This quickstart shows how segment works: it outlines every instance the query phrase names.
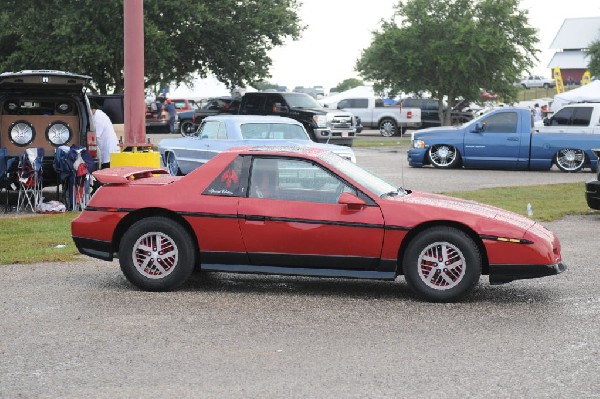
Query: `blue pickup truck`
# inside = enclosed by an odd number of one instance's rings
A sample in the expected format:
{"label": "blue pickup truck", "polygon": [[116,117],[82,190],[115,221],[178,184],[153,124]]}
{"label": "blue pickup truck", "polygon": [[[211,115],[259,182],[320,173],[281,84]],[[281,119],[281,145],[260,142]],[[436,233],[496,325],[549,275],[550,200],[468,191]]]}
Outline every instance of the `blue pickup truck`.
{"label": "blue pickup truck", "polygon": [[600,134],[586,133],[571,133],[543,132],[543,128],[534,128],[532,114],[528,109],[507,107],[494,110],[458,127],[446,126],[421,130],[413,133],[411,148],[408,152],[409,165],[415,167],[431,165],[437,168],[452,168],[462,166],[468,168],[521,170],[542,170],[549,169],[555,164],[563,172],[576,172],[586,167],[596,171],[598,166],[598,158],[591,149],[600,147]]}

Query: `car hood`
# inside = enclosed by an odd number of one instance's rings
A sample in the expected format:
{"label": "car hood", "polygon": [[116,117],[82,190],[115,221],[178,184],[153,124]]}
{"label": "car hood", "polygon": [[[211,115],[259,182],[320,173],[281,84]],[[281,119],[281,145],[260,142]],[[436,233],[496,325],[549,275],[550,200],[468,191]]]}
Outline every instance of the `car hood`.
{"label": "car hood", "polygon": [[[409,205],[412,209],[410,212],[417,219],[421,222],[424,220],[443,219],[445,215],[454,220],[458,220],[473,227],[476,231],[480,231],[486,220],[492,220],[497,221],[514,230],[517,229],[523,233],[532,227],[536,222],[524,216],[499,208],[489,205],[471,201],[438,194],[433,194],[413,191],[409,194],[403,196],[391,197],[389,202],[385,201],[392,207]],[[403,217],[409,213],[403,208]]]}

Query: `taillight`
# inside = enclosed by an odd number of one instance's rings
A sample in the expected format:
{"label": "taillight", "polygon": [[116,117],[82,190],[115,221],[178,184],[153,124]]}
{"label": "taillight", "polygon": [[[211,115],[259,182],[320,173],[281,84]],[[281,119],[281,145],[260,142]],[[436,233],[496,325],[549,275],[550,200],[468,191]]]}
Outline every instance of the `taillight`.
{"label": "taillight", "polygon": [[86,142],[87,149],[89,153],[92,157],[96,157],[97,155],[97,145],[96,136],[95,132],[87,132],[87,144]]}
{"label": "taillight", "polygon": [[407,118],[410,119],[412,118],[412,111],[408,111],[407,114]]}

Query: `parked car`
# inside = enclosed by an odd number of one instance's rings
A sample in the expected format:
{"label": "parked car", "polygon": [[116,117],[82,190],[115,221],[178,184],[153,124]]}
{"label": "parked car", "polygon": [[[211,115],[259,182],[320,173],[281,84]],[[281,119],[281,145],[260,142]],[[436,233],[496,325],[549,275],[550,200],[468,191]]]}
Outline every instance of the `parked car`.
{"label": "parked car", "polygon": [[508,211],[466,200],[412,191],[390,185],[357,165],[322,149],[289,147],[243,147],[222,152],[202,167],[183,177],[165,176],[166,170],[138,167],[124,167],[97,171],[93,174],[103,185],[71,226],[73,241],[82,254],[108,261],[116,257],[126,278],[137,287],[150,291],[173,290],[185,282],[197,267],[209,271],[393,280],[402,274],[411,289],[425,300],[443,302],[456,301],[469,294],[484,274],[494,285],[521,279],[554,275],[565,271],[558,238],[539,223]]}
{"label": "parked car", "polygon": [[56,174],[52,166],[56,150],[59,146],[69,146],[74,145],[86,147],[92,158],[97,156],[97,148],[94,121],[85,88],[93,79],[89,76],[76,74],[68,72],[51,70],[24,70],[17,72],[7,72],[0,74],[0,147],[5,147],[8,156],[15,157],[22,156],[26,148],[32,147],[43,148],[44,152],[43,163],[43,179],[45,185],[56,185]]}
{"label": "parked car", "polygon": [[[439,114],[439,100],[435,99],[415,98],[406,98],[401,100],[402,108],[417,108],[421,110],[421,128],[434,127],[441,126],[441,122]],[[470,110],[462,111],[465,106],[464,102],[461,102],[455,106],[452,111],[451,121],[452,125],[460,125],[473,119],[474,115]],[[444,104],[444,111],[447,107]]]}
{"label": "parked car", "polygon": [[352,148],[330,144],[319,144],[312,141],[308,135],[302,124],[290,118],[276,116],[236,115],[221,114],[221,115],[205,117],[199,129],[192,136],[180,138],[172,138],[163,139],[159,142],[158,146],[162,161],[172,175],[188,174],[193,170],[207,162],[219,153],[229,148],[238,146],[261,145],[281,146],[298,145],[329,150],[351,161],[357,162]]}
{"label": "parked car", "polygon": [[537,75],[529,76],[524,78],[520,81],[520,85],[525,89],[536,88],[542,88],[542,87],[546,89],[555,87],[555,83],[554,79],[547,78]]}
{"label": "parked car", "polygon": [[194,110],[198,108],[199,108],[195,101],[196,100],[186,99],[182,99],[176,98],[178,99],[171,99],[171,100],[175,107],[178,114],[179,113],[185,111]]}
{"label": "parked car", "polygon": [[403,129],[420,127],[421,123],[421,110],[418,108],[407,108],[396,106],[385,106],[382,99],[371,96],[354,96],[342,99],[336,104],[338,109],[346,110],[360,119],[361,123],[364,127],[377,128],[382,136],[389,137],[402,134]]}
{"label": "parked car", "polygon": [[412,144],[408,154],[409,165],[416,167],[431,165],[438,168],[453,168],[461,166],[469,168],[506,169],[519,170],[549,170],[555,163],[562,172],[576,172],[587,166],[595,171],[598,166],[598,159],[590,149],[597,147],[600,140],[594,135],[582,133],[551,133],[537,132],[533,125],[533,118],[529,109],[505,107],[493,110],[473,121],[458,127],[445,127],[426,129],[413,133]]}

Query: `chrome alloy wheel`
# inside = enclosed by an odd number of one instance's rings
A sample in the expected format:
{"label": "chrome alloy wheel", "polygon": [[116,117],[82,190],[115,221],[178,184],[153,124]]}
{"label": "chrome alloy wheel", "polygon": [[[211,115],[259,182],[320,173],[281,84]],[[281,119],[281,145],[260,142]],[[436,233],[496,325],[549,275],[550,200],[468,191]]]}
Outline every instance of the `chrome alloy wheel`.
{"label": "chrome alloy wheel", "polygon": [[438,145],[433,147],[429,151],[429,155],[430,161],[434,167],[443,168],[448,168],[452,167],[456,164],[458,155],[457,151],[454,147],[447,145]]}
{"label": "chrome alloy wheel", "polygon": [[175,268],[178,263],[179,257],[179,252],[175,242],[172,238],[165,234],[160,232],[150,232],[141,236],[135,243],[133,247],[132,254],[133,264],[139,273],[145,277],[151,279],[161,279],[169,275]]}
{"label": "chrome alloy wheel", "polygon": [[556,156],[556,161],[557,165],[562,171],[567,172],[574,172],[579,171],[583,167],[585,160],[585,156],[584,151],[576,149],[561,149]]}
{"label": "chrome alloy wheel", "polygon": [[427,286],[436,290],[448,290],[458,285],[462,280],[466,272],[466,261],[464,256],[460,250],[453,244],[446,242],[435,242],[424,248],[418,258],[418,274],[420,278]]}

